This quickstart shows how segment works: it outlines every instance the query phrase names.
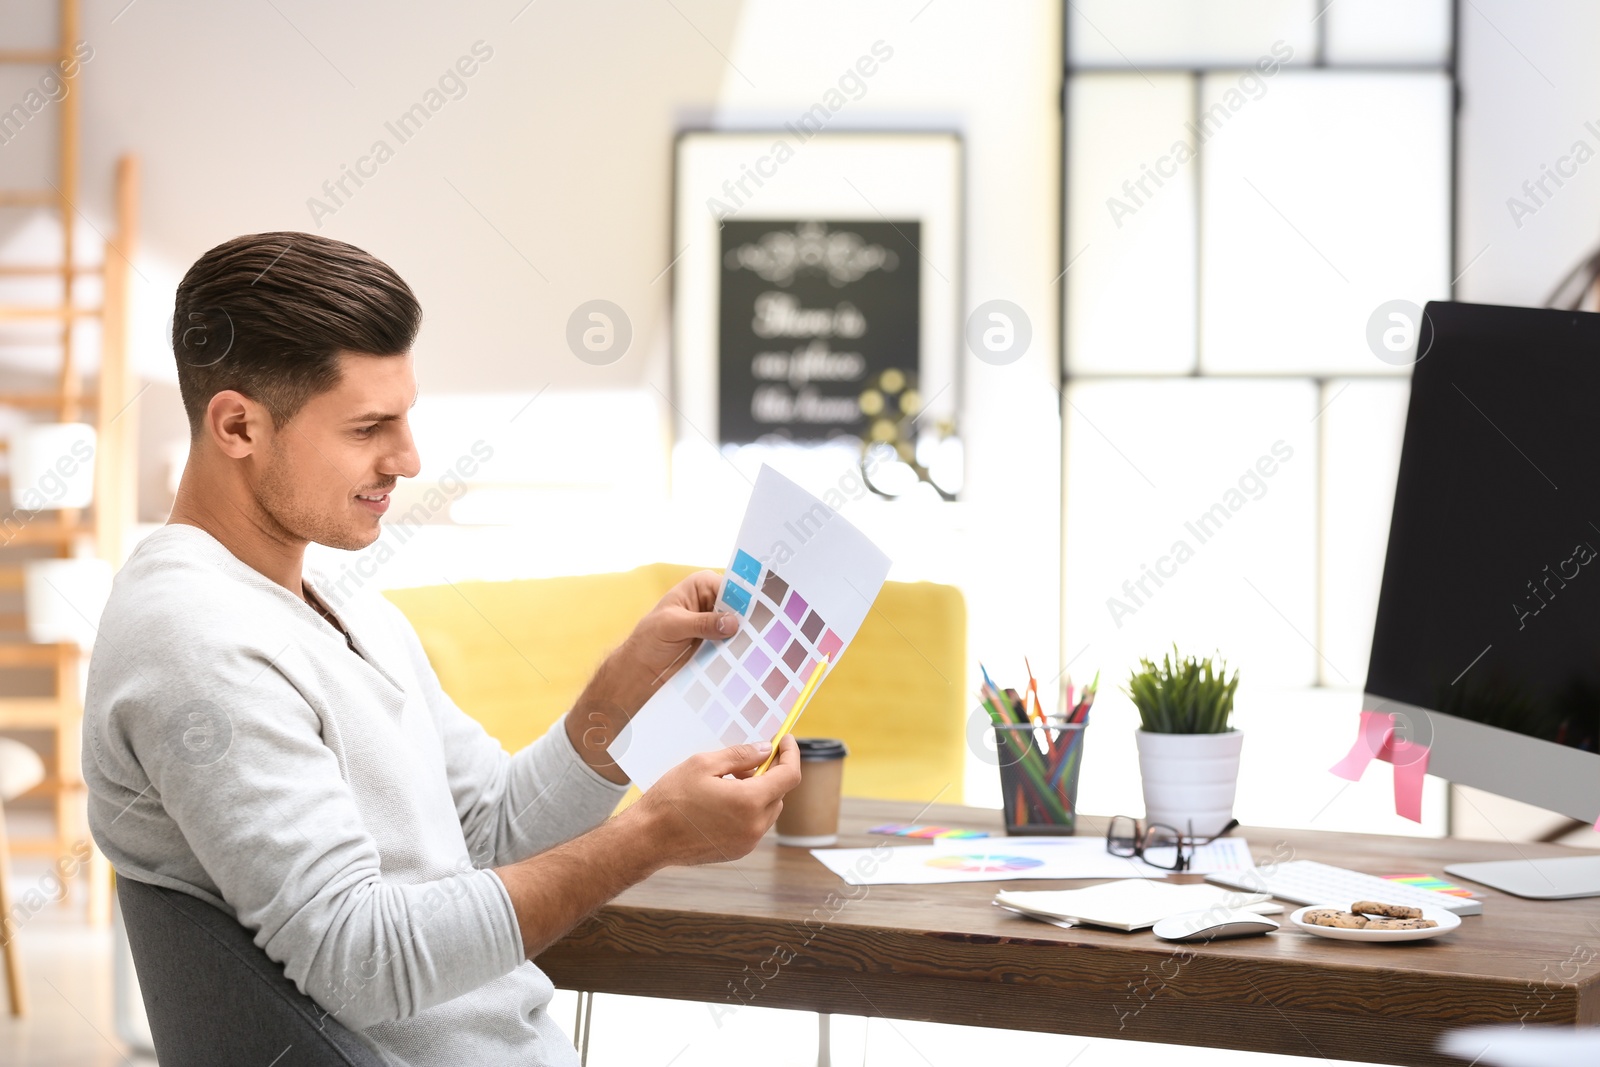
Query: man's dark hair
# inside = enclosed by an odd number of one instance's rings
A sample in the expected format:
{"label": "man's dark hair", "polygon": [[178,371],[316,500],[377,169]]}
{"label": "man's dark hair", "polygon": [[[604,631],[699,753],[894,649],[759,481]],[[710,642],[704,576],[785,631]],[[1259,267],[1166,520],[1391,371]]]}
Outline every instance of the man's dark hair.
{"label": "man's dark hair", "polygon": [[340,351],[372,355],[400,355],[410,350],[421,323],[421,308],[411,290],[389,265],[353,245],[302,232],[269,232],[238,237],[212,248],[193,264],[178,287],[171,333],[180,389],[192,434],[199,432],[210,399],[220,391],[235,390],[266,406],[277,427],[291,419],[309,399],[338,385]]}

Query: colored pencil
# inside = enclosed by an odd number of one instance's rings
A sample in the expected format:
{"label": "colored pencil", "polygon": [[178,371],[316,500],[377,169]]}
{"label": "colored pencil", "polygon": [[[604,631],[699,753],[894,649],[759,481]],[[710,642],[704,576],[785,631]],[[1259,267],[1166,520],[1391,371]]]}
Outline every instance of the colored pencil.
{"label": "colored pencil", "polygon": [[[1065,823],[1068,814],[1061,800],[1049,786],[1049,765],[1030,737],[1018,736],[1022,731],[998,730],[1022,775],[1018,780],[1018,789],[1030,793],[1041,816],[1051,816],[1057,821]],[[1031,725],[1019,706],[1007,694],[995,687],[985,668],[980,664],[985,683],[981,690],[982,702],[994,725],[1016,726]]]}
{"label": "colored pencil", "polygon": [[829,657],[825,656],[816,665],[792,707],[771,743],[773,747],[767,758],[756,772],[755,777],[764,774],[776,757],[780,740],[793,729],[805,707],[818,685],[825,669],[830,663]]}

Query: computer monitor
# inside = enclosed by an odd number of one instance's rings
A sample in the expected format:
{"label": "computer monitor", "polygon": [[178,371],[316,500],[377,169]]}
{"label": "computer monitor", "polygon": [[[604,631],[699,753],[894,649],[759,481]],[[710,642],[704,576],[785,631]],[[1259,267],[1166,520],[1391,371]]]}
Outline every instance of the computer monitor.
{"label": "computer monitor", "polygon": [[[1366,708],[1395,713],[1402,734],[1430,746],[1429,773],[1592,823],[1600,813],[1600,314],[1432,302],[1424,309],[1365,693]],[[1600,895],[1599,857],[1560,863],[1554,872],[1530,861],[1509,871],[1468,864],[1447,867],[1448,872],[1529,897]]]}

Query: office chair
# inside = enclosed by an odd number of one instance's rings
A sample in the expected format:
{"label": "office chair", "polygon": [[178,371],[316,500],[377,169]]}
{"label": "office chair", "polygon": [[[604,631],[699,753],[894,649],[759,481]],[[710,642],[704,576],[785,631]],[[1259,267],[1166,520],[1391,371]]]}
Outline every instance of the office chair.
{"label": "office chair", "polygon": [[118,876],[117,893],[159,1061],[163,1067],[212,1067],[219,1063],[272,1064],[276,1067],[384,1067],[384,1058],[301,993],[234,918],[197,897]]}

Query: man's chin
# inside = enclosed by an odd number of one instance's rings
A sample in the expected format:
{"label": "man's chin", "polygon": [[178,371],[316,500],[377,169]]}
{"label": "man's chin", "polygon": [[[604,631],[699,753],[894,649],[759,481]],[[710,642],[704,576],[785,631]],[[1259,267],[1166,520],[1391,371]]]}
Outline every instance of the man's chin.
{"label": "man's chin", "polygon": [[382,532],[381,522],[375,516],[371,521],[370,528],[355,528],[343,530],[334,535],[316,539],[318,543],[328,547],[345,551],[358,551],[369,547],[378,540]]}

